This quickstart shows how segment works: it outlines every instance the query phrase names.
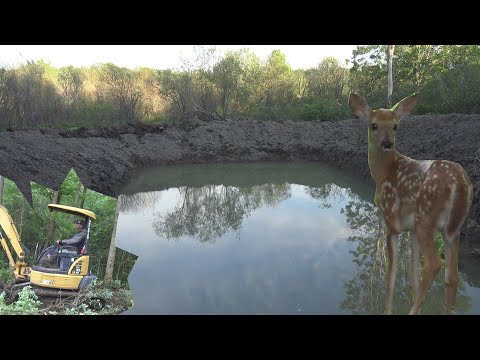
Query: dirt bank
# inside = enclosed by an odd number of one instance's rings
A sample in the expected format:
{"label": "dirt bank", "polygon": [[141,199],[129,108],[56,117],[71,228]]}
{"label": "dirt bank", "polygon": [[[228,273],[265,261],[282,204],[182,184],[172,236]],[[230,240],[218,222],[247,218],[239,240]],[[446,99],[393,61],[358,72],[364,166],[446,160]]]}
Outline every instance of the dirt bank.
{"label": "dirt bank", "polygon": [[[216,122],[200,124],[187,131],[172,127],[140,125],[111,128],[66,130],[44,130],[37,129],[9,131],[0,134],[0,174],[11,180],[15,181],[26,197],[30,198],[30,180],[57,190],[72,166],[85,186],[103,194],[116,196],[135,168],[142,166],[191,163],[278,160],[302,160],[324,161],[347,171],[354,176],[372,185],[367,162],[367,128],[363,120],[351,119],[334,123],[306,122],[262,122],[251,120]],[[474,199],[467,228],[468,238],[474,241],[479,238],[480,194],[480,115],[447,114],[435,116],[427,115],[410,117],[402,121],[398,131],[397,146],[400,152],[417,159],[449,159],[460,163],[464,166],[474,185]]]}

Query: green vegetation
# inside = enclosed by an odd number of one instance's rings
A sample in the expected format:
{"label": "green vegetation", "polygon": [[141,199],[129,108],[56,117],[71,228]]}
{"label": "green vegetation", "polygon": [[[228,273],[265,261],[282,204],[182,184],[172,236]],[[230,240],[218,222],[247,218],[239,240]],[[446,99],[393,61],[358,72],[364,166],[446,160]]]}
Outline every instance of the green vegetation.
{"label": "green vegetation", "polygon": [[[79,68],[71,66],[55,68],[42,61],[30,61],[16,68],[0,67],[0,129],[28,127],[60,127],[64,128],[110,126],[137,122],[186,125],[193,119],[208,121],[229,119],[254,118],[260,120],[309,120],[332,121],[349,118],[347,102],[349,92],[354,91],[369,99],[372,107],[387,107],[387,45],[382,45],[358,46],[348,64],[341,64],[337,59],[329,57],[319,60],[318,66],[308,69],[293,70],[284,54],[277,50],[273,51],[265,62],[246,48],[219,56],[215,48],[196,47],[195,59],[182,61],[178,70],[157,70],[148,68],[126,69],[109,63]],[[480,83],[480,45],[396,45],[393,59],[393,104],[414,92],[420,92],[422,99],[416,110],[416,114],[435,113],[480,113],[479,95]]]}
{"label": "green vegetation", "polygon": [[41,304],[37,296],[30,286],[26,286],[18,295],[18,300],[12,304],[6,304],[5,299],[5,292],[0,293],[0,315],[12,315],[17,314],[28,315],[28,314],[32,315],[37,313]]}
{"label": "green vegetation", "polygon": [[13,315],[17,314],[26,315],[113,315],[121,313],[133,305],[130,291],[122,287],[120,281],[113,281],[107,286],[101,282],[95,282],[89,286],[78,296],[73,299],[69,299],[61,301],[56,301],[54,304],[48,305],[43,304],[38,298],[36,294],[31,288],[31,286],[26,286],[19,292],[17,301],[7,305],[5,292],[0,293],[0,315]]}

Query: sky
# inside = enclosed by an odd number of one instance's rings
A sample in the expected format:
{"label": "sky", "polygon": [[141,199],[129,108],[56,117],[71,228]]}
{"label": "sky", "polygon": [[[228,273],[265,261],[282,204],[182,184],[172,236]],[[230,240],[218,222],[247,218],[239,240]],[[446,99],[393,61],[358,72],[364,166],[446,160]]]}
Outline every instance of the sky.
{"label": "sky", "polygon": [[[157,69],[174,69],[179,68],[181,58],[193,59],[193,45],[0,45],[0,66],[10,66],[15,67],[24,63],[28,60],[36,61],[42,59],[53,66],[58,67],[72,65],[78,67],[110,62],[118,66],[133,69],[139,67],[147,67]],[[280,49],[286,56],[287,62],[295,69],[305,69],[317,66],[323,58],[329,56],[336,57],[343,66],[346,59],[350,59],[356,45],[215,45],[221,55],[230,50],[238,50],[242,48],[250,48],[261,60],[265,60],[273,50]]]}

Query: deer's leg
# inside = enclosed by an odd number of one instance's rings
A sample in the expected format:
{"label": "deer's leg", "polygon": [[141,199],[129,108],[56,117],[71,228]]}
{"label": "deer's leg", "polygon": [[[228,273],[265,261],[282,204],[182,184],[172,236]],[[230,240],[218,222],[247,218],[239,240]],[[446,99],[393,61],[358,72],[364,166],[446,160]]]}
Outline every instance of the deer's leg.
{"label": "deer's leg", "polygon": [[441,259],[437,252],[434,241],[435,239],[436,228],[430,223],[422,221],[416,224],[416,233],[419,246],[424,259],[424,267],[419,292],[418,292],[413,306],[411,309],[409,314],[418,314],[421,306],[430,287],[435,277],[438,273],[441,267]]}
{"label": "deer's leg", "polygon": [[420,249],[416,235],[414,231],[410,231],[411,249],[411,258],[409,270],[409,279],[414,302],[415,302],[419,294],[419,285],[420,287],[419,279],[420,281],[419,275],[419,271]]}
{"label": "deer's leg", "polygon": [[445,288],[446,302],[446,313],[450,315],[455,303],[459,280],[458,271],[458,259],[459,237],[459,233],[457,233],[452,236],[446,236],[446,234],[443,234],[444,245],[445,253],[446,267],[445,274],[445,282],[446,290]]}
{"label": "deer's leg", "polygon": [[386,308],[385,313],[389,316],[392,312],[392,308],[394,289],[397,270],[398,260],[398,252],[399,254],[398,245],[398,238],[399,234],[394,233],[387,229],[386,239],[388,264],[387,265],[387,275],[386,279],[387,283],[387,289]]}

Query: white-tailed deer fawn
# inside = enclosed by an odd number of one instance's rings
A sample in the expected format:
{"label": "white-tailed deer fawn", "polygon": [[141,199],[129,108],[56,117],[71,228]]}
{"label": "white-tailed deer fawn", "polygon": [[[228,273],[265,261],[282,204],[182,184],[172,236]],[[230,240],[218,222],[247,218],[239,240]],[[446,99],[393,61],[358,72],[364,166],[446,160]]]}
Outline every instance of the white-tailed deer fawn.
{"label": "white-tailed deer fawn", "polygon": [[[437,252],[435,241],[437,231],[441,232],[444,242],[446,266],[445,278],[446,312],[450,314],[455,302],[459,279],[458,274],[458,254],[460,230],[468,214],[472,200],[472,184],[461,165],[447,160],[415,160],[401,154],[395,148],[396,132],[399,121],[408,115],[416,104],[416,94],[405,98],[391,109],[383,109],[371,110],[365,100],[358,95],[351,93],[349,103],[352,113],[368,122],[368,161],[371,174],[376,186],[375,202],[382,212],[387,230],[386,239],[388,256],[386,313],[391,314],[398,258],[398,237],[401,232],[410,231],[411,243],[411,261],[409,271],[409,279],[415,301],[409,314],[418,314],[422,303],[434,279],[441,267],[441,259]],[[421,283],[419,277],[419,267],[420,251],[424,258],[424,265]]]}

